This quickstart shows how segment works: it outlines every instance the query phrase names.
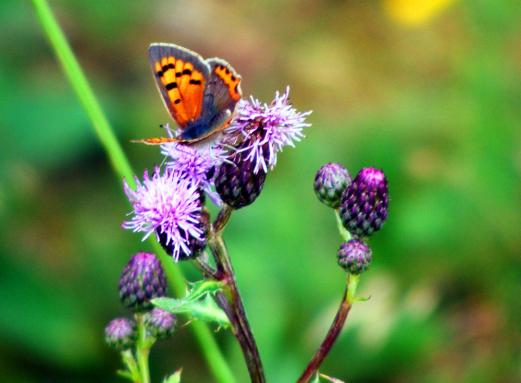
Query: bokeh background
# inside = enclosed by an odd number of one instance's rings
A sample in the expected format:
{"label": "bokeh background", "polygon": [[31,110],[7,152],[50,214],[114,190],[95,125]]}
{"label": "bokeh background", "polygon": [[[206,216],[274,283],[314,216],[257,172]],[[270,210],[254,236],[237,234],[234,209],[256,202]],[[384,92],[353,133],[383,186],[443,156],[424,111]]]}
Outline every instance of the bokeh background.
{"label": "bokeh background", "polygon": [[[243,76],[243,92],[269,102],[276,91],[290,85],[293,104],[300,110],[313,110],[306,139],[294,149],[283,152],[257,203],[234,214],[226,234],[238,280],[270,382],[294,382],[324,335],[341,296],[344,276],[334,257],[340,242],[332,212],[316,200],[312,187],[315,170],[328,161],[340,161],[355,174],[363,165],[384,168],[389,180],[392,199],[389,221],[370,241],[374,251],[373,267],[362,278],[360,294],[372,298],[355,306],[345,330],[321,371],[352,382],[521,382],[521,133],[521,8],[518,1],[387,0],[383,1],[120,1],[57,0],[50,2],[93,86],[136,172],[162,161],[156,149],[129,143],[130,139],[162,134],[158,124],[170,121],[154,86],[146,55],[147,44],[156,41],[175,42],[209,56],[225,57]],[[138,236],[119,228],[130,207],[84,112],[56,62],[29,1],[3,0],[0,5],[0,130],[0,374],[2,382],[118,382],[119,356],[103,344],[103,328],[112,317],[124,314],[117,297],[117,282],[121,269],[133,252],[148,248]],[[213,381],[189,328],[182,328],[173,339],[160,343],[150,356],[154,381],[182,365],[185,383]],[[231,335],[221,330],[216,336],[241,383],[248,380],[241,355]],[[182,267],[192,280],[198,275],[189,264]]]}

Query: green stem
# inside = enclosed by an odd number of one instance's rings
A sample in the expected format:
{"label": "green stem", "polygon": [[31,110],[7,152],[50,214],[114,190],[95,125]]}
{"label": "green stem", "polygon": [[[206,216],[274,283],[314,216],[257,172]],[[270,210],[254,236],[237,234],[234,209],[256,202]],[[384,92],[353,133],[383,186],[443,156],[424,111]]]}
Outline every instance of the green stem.
{"label": "green stem", "polygon": [[[102,110],[100,105],[80,65],[70,47],[64,34],[46,0],[32,0],[36,14],[66,76],[85,110],[100,141],[106,152],[118,178],[125,178],[131,187],[135,186],[132,169]],[[218,382],[223,383],[234,383],[235,379],[211,332],[205,324],[201,323],[194,324],[191,328],[194,332],[211,371]],[[156,240],[150,240],[155,251],[160,257],[170,283],[178,296],[185,293],[185,279],[180,269],[172,263],[172,259],[163,251]]]}
{"label": "green stem", "polygon": [[136,361],[130,349],[121,352],[123,362],[127,369],[127,371],[122,371],[120,376],[123,376],[135,383],[142,383],[140,374],[139,369],[136,363]]}
{"label": "green stem", "polygon": [[136,344],[136,353],[137,361],[141,378],[141,383],[150,383],[149,360],[150,349],[155,341],[155,339],[148,337],[146,331],[143,314],[136,314],[135,317],[137,324],[138,338]]}
{"label": "green stem", "polygon": [[349,241],[352,237],[349,231],[346,230],[343,225],[338,210],[335,210],[335,216],[336,218],[337,226],[339,233],[345,242]]}

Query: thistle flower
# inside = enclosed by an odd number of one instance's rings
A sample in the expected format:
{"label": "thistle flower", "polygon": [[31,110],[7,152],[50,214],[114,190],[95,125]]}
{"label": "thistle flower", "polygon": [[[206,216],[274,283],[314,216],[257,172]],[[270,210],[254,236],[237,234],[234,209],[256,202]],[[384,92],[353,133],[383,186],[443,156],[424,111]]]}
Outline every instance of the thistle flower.
{"label": "thistle flower", "polygon": [[121,351],[131,348],[135,342],[137,335],[136,328],[136,324],[134,321],[127,318],[122,317],[114,319],[106,326],[105,331],[105,342],[111,347]]}
{"label": "thistle flower", "polygon": [[254,202],[262,190],[266,177],[266,173],[261,169],[257,174],[254,171],[255,166],[252,160],[243,158],[245,154],[237,151],[231,158],[230,162],[224,162],[219,168],[215,180],[215,187],[221,199],[230,206],[236,209],[244,207]]}
{"label": "thistle flower", "polygon": [[163,269],[158,258],[154,254],[141,252],[133,256],[124,268],[119,281],[119,294],[122,305],[135,311],[141,311],[149,309],[152,305],[150,301],[154,298],[161,297],[166,295],[167,285]]}
{"label": "thistle flower", "polygon": [[203,230],[200,224],[202,206],[200,193],[198,185],[186,178],[180,173],[166,169],[163,175],[157,166],[151,178],[146,170],[142,182],[136,178],[136,190],[133,190],[125,181],[124,188],[125,192],[133,206],[133,215],[131,219],[123,223],[122,228],[145,233],[143,240],[153,233],[157,233],[157,238],[164,237],[163,244],[172,248],[171,253],[177,261],[181,253],[191,254],[190,242],[194,240],[203,240]]}
{"label": "thistle flower", "polygon": [[380,229],[387,218],[389,198],[388,193],[388,187],[386,177],[382,171],[374,168],[363,168],[357,175],[351,184],[343,193],[341,199],[340,214],[344,227],[352,234],[358,236],[368,236]]}
{"label": "thistle flower", "polygon": [[337,209],[340,205],[340,199],[343,192],[351,182],[351,178],[348,170],[338,163],[327,163],[318,170],[315,177],[314,186],[315,192],[320,201],[330,207]]}
{"label": "thistle flower", "polygon": [[[177,255],[176,261],[181,261],[191,259],[199,256],[206,246],[207,242],[207,236],[209,227],[209,223],[210,219],[209,214],[203,211],[199,221],[196,225],[203,233],[200,238],[196,238],[192,236],[189,236],[188,244],[189,252],[185,252],[181,249]],[[162,233],[158,232],[157,234],[159,242],[168,255],[173,255],[175,248],[174,244],[171,242],[167,244],[167,237],[166,233]]]}
{"label": "thistle flower", "polygon": [[174,331],[177,319],[175,315],[159,308],[155,308],[148,312],[145,316],[144,320],[147,331],[153,336],[159,339],[165,338],[171,335]]}
{"label": "thistle flower", "polygon": [[253,170],[255,174],[261,170],[265,173],[276,165],[277,155],[286,146],[294,147],[296,142],[304,138],[303,129],[311,125],[304,121],[311,111],[300,113],[289,102],[289,86],[284,94],[277,92],[271,104],[262,103],[252,97],[248,100],[241,100],[236,107],[236,115],[229,127],[225,131],[225,135],[232,138],[228,140],[231,145],[243,144],[238,151],[244,153],[244,160],[250,161],[254,166]]}
{"label": "thistle flower", "polygon": [[220,145],[213,142],[203,142],[190,145],[179,143],[167,143],[161,145],[161,153],[167,156],[166,168],[170,170],[181,173],[189,179],[205,188],[210,184],[213,178],[213,170],[221,164],[227,157],[227,152]]}
{"label": "thistle flower", "polygon": [[359,274],[368,268],[372,260],[372,252],[369,246],[361,240],[356,239],[352,239],[347,242],[342,243],[338,251],[338,264],[345,270],[353,274]]}

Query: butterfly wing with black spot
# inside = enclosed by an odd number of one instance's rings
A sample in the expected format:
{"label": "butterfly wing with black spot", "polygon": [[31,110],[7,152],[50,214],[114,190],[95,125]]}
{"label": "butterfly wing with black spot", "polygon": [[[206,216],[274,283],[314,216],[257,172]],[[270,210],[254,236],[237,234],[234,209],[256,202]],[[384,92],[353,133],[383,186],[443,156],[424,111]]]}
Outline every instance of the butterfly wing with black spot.
{"label": "butterfly wing with black spot", "polygon": [[212,106],[216,114],[232,114],[238,101],[242,98],[242,91],[240,86],[241,76],[232,68],[230,64],[223,60],[218,58],[212,58],[207,60],[210,68],[210,75],[206,90],[205,91],[205,101],[210,98],[212,102]]}
{"label": "butterfly wing with black spot", "polygon": [[149,50],[149,56],[157,86],[162,96],[165,105],[173,118],[179,126],[182,129],[200,117],[203,110],[204,95],[210,78],[210,66],[196,53],[185,48],[173,44],[155,43],[150,45]]}

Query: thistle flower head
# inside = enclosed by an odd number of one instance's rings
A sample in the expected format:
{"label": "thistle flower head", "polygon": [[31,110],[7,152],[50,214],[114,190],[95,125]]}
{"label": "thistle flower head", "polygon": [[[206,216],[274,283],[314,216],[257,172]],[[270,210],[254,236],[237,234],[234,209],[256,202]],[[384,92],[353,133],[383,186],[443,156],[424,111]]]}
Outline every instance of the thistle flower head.
{"label": "thistle flower head", "polygon": [[351,178],[347,169],[337,163],[328,163],[324,165],[317,171],[314,182],[314,189],[319,200],[328,206],[335,209],[339,207],[340,203],[340,198],[343,192],[351,182]]}
{"label": "thistle flower head", "polygon": [[219,145],[204,143],[189,145],[178,143],[167,143],[161,145],[161,153],[167,156],[166,168],[171,171],[177,172],[183,175],[188,179],[205,188],[209,187],[212,181],[215,167],[219,166],[226,158],[227,152]]}
{"label": "thistle flower head", "polygon": [[359,274],[368,268],[372,260],[372,252],[369,246],[361,240],[356,239],[352,239],[347,242],[342,243],[338,251],[338,264],[347,271],[353,274]]}
{"label": "thistle flower head", "polygon": [[236,107],[236,115],[229,127],[225,131],[226,136],[232,137],[231,144],[242,143],[239,151],[245,153],[245,159],[253,162],[255,174],[262,169],[265,173],[276,165],[278,153],[288,146],[294,147],[296,142],[304,138],[303,129],[311,125],[304,121],[311,112],[298,112],[289,102],[289,86],[283,94],[277,92],[274,99],[270,104],[262,103],[252,97],[248,100],[241,100]]}
{"label": "thistle flower head", "polygon": [[384,223],[387,217],[389,200],[387,180],[382,170],[372,168],[365,168],[360,171],[352,182],[343,193],[341,199],[340,214],[344,227],[352,234],[356,236],[368,236],[380,229]]}
{"label": "thistle flower head", "polygon": [[[200,238],[196,238],[192,236],[188,236],[188,241],[187,246],[190,252],[186,252],[181,249],[175,256],[176,261],[180,261],[192,259],[200,255],[202,251],[206,247],[210,218],[208,212],[202,211],[199,222],[197,223],[197,227],[203,231],[203,233]],[[157,232],[158,240],[161,245],[168,255],[173,255],[175,250],[175,246],[173,242],[167,243],[167,235],[164,233]]]}
{"label": "thistle flower head", "polygon": [[171,335],[174,331],[177,319],[175,315],[171,313],[156,307],[146,314],[144,319],[146,328],[149,333],[153,336],[157,338],[165,338]]}
{"label": "thistle flower head", "polygon": [[128,349],[132,347],[136,339],[137,334],[136,329],[136,324],[134,321],[127,318],[122,317],[113,319],[105,328],[105,342],[111,347],[121,351]]}
{"label": "thistle flower head", "polygon": [[119,280],[119,294],[122,304],[126,307],[136,311],[141,311],[149,309],[152,305],[150,301],[154,298],[166,296],[167,284],[163,269],[158,258],[154,254],[141,252],[133,256],[124,268]]}
{"label": "thistle flower head", "polygon": [[180,253],[191,254],[189,244],[192,238],[202,240],[203,232],[200,226],[200,220],[202,207],[199,186],[178,172],[166,169],[162,175],[160,170],[157,166],[152,176],[145,171],[142,182],[136,178],[136,187],[134,191],[125,181],[124,190],[133,207],[132,218],[122,224],[123,228],[145,233],[143,240],[154,233],[165,236],[164,244],[172,247],[172,254],[177,261]]}

